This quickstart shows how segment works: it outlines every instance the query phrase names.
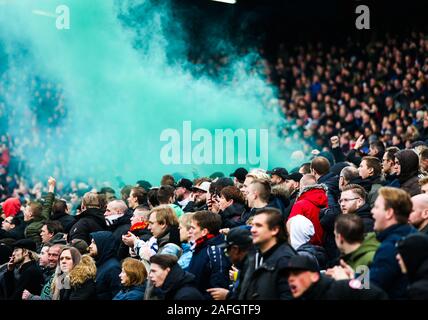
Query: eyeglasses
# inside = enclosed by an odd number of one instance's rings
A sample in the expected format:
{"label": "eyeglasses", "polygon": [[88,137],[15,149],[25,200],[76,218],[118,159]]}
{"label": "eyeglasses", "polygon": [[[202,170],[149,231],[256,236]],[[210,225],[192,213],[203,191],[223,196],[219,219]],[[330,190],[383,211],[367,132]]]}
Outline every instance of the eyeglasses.
{"label": "eyeglasses", "polygon": [[12,224],[12,221],[6,220],[4,220],[5,223]]}
{"label": "eyeglasses", "polygon": [[347,199],[349,198],[343,198],[345,199],[341,199],[337,202],[340,204],[344,202],[348,202],[354,200],[361,199],[359,198],[351,198]]}

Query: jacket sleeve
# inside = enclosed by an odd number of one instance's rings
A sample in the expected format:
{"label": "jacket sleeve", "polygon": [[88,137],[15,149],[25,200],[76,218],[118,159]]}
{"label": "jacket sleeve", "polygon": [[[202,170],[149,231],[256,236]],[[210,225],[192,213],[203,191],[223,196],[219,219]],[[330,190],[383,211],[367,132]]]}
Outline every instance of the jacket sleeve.
{"label": "jacket sleeve", "polygon": [[212,246],[207,248],[208,252],[210,268],[211,269],[210,282],[210,288],[228,288],[229,283],[228,272],[230,266],[230,262],[228,260],[225,256],[222,250],[216,246]]}
{"label": "jacket sleeve", "polygon": [[357,166],[359,166],[361,162],[362,157],[358,155],[358,151],[354,149],[353,149],[348,153],[347,160],[351,162]]}
{"label": "jacket sleeve", "polygon": [[336,147],[331,149],[331,153],[332,153],[336,163],[340,162],[344,162],[345,160],[345,156],[340,147]]}
{"label": "jacket sleeve", "polygon": [[386,243],[378,249],[375,255],[372,263],[370,267],[370,280],[376,285],[385,290],[392,284],[395,278],[401,274],[399,267],[394,254],[395,249],[392,243]]}
{"label": "jacket sleeve", "polygon": [[42,212],[42,218],[43,220],[47,220],[50,218],[53,204],[55,197],[54,193],[50,192],[46,195],[45,201],[43,205]]}

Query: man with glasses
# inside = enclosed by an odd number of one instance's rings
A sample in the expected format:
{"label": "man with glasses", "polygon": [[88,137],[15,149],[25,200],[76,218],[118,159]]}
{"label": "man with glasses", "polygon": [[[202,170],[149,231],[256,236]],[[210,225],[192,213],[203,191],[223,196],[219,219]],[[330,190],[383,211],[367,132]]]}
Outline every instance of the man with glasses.
{"label": "man with glasses", "polygon": [[383,156],[382,161],[382,171],[385,178],[386,184],[389,186],[395,187],[399,187],[400,185],[397,178],[398,178],[397,173],[395,170],[395,155],[399,150],[399,148],[393,146],[388,148],[387,149]]}
{"label": "man with glasses", "polygon": [[23,239],[24,237],[25,224],[23,222],[20,218],[10,216],[4,219],[0,230],[0,239],[2,239],[11,238],[16,240]]}
{"label": "man with glasses", "polygon": [[249,229],[238,227],[230,230],[227,236],[225,243],[219,245],[220,248],[224,248],[225,255],[228,256],[232,266],[229,273],[230,279],[233,282],[229,289],[221,288],[213,288],[206,290],[210,293],[214,300],[232,300],[243,299],[240,294],[244,278],[245,273],[249,265],[249,253],[253,247],[251,233]]}
{"label": "man with glasses", "polygon": [[367,194],[364,188],[358,185],[354,184],[350,184],[343,188],[339,201],[340,208],[343,214],[355,214],[359,216],[363,221],[364,225],[364,232],[367,233],[373,231],[374,220],[371,213],[371,208],[366,202]]}

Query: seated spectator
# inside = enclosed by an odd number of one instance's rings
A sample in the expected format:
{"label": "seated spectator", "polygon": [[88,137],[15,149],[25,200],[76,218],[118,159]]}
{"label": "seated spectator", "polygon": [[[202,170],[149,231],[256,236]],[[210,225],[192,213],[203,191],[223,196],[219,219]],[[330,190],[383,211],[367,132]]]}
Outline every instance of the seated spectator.
{"label": "seated spectator", "polygon": [[149,272],[149,277],[155,288],[160,288],[162,293],[161,298],[165,300],[203,300],[203,296],[194,285],[194,275],[181,269],[177,262],[177,257],[167,254],[156,254],[150,258],[151,268]]}
{"label": "seated spectator", "polygon": [[147,272],[145,267],[143,263],[136,259],[130,258],[126,258],[122,263],[122,270],[119,276],[122,284],[122,288],[116,295],[112,300],[144,300],[144,293],[146,288],[145,284],[147,277]]}

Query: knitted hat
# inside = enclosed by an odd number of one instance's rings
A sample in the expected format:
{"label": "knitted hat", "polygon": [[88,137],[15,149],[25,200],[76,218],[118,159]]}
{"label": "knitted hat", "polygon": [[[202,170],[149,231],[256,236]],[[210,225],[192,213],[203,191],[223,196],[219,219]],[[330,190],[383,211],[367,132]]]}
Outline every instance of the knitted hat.
{"label": "knitted hat", "polygon": [[6,217],[13,216],[14,216],[20,211],[21,205],[20,200],[17,198],[9,198],[2,205],[4,213],[5,213]]}

